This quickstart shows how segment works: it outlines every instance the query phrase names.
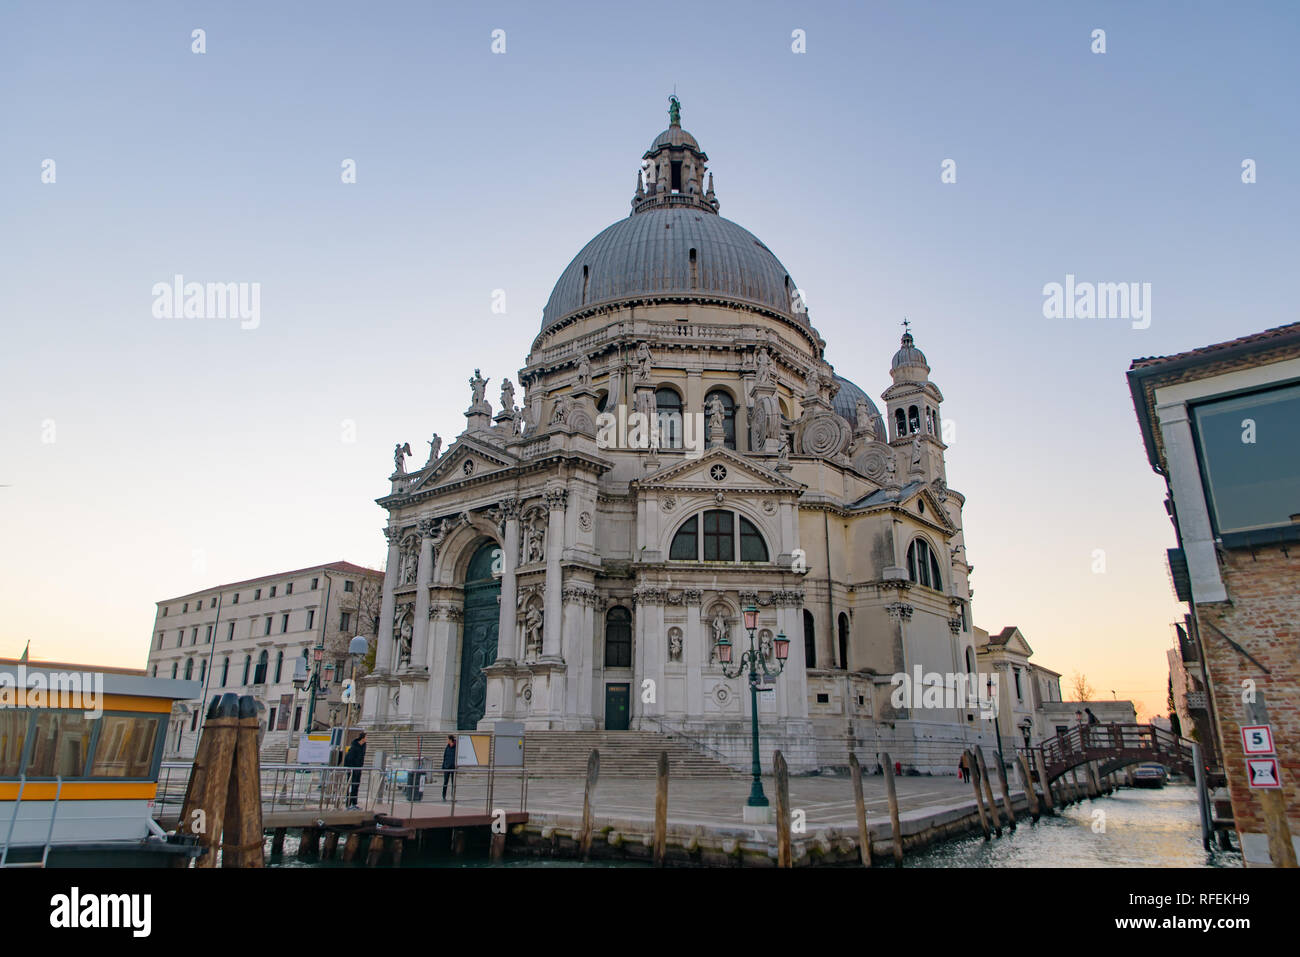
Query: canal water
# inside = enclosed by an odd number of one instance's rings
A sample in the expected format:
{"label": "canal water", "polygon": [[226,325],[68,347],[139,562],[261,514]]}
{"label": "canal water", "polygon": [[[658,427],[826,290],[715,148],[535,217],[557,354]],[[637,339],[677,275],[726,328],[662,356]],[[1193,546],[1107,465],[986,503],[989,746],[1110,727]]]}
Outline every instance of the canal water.
{"label": "canal water", "polygon": [[[1172,784],[1162,789],[1120,789],[1111,795],[1058,810],[1055,817],[1043,817],[1032,827],[1027,814],[1020,819],[1018,828],[986,843],[978,832],[940,844],[905,858],[905,867],[986,868],[1049,867],[1242,867],[1240,853],[1202,849],[1196,795],[1193,786]],[[649,867],[643,862],[601,861],[584,864],[576,861],[519,857],[492,864],[485,854],[408,854],[403,859],[402,867],[504,867],[508,868]],[[361,865],[329,861],[298,861],[294,835],[286,840],[284,858],[276,859],[267,857],[271,867],[352,867]]]}
{"label": "canal water", "polygon": [[1192,785],[1171,785],[1158,789],[1121,788],[1108,796],[1059,809],[1055,817],[1042,817],[1032,827],[1027,815],[1018,820],[1018,829],[986,843],[980,833],[949,841],[905,859],[906,867],[1008,868],[1025,867],[1242,867],[1241,855],[1236,851],[1203,850],[1196,793]]}

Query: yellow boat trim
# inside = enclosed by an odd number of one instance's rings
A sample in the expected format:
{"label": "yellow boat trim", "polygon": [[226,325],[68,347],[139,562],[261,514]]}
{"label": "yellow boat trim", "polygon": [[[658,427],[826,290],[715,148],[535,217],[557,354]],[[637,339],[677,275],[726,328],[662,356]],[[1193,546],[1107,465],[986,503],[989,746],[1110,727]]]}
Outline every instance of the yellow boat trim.
{"label": "yellow boat trim", "polygon": [[[60,801],[73,800],[125,800],[138,799],[153,800],[157,792],[157,782],[117,782],[106,780],[94,781],[65,782],[59,797]],[[51,781],[28,782],[22,792],[22,801],[53,801],[58,791],[58,783]],[[16,801],[19,796],[20,782],[0,782],[0,801]]]}

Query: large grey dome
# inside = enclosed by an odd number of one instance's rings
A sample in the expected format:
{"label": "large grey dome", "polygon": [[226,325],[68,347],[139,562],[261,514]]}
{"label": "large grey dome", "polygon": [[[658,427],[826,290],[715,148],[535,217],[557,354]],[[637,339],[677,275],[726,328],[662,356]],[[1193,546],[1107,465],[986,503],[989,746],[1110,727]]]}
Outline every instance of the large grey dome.
{"label": "large grey dome", "polygon": [[722,300],[774,312],[807,326],[806,314],[792,312],[791,296],[796,287],[780,260],[749,231],[709,210],[690,205],[645,208],[603,230],[582,249],[564,271],[553,290],[543,314],[542,331],[585,309],[629,299]]}

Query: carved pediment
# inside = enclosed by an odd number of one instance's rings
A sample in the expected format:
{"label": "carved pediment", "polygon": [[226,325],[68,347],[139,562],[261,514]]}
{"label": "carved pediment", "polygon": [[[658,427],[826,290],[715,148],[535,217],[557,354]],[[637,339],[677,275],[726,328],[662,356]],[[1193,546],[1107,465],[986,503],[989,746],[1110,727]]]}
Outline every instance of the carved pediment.
{"label": "carved pediment", "polygon": [[408,494],[415,495],[447,486],[451,486],[488,474],[513,468],[518,460],[512,455],[469,437],[461,436],[435,464],[424,471],[408,489]]}
{"label": "carved pediment", "polygon": [[658,471],[651,476],[638,480],[632,484],[641,489],[672,489],[714,491],[786,491],[800,493],[805,489],[804,485],[731,450],[721,447],[714,447],[701,456]]}

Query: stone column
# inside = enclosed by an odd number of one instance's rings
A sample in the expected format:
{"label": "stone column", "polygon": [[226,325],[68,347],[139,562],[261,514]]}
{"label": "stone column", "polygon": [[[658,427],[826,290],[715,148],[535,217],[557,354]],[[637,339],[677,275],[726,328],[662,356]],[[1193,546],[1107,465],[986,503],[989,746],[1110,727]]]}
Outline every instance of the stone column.
{"label": "stone column", "polygon": [[548,488],[545,493],[545,500],[549,510],[549,517],[546,548],[546,570],[544,600],[543,645],[543,659],[561,660],[562,632],[562,579],[561,556],[564,544],[565,510],[567,491],[563,488]]}
{"label": "stone column", "polygon": [[419,521],[418,530],[421,540],[420,552],[417,570],[417,587],[412,640],[411,667],[428,670],[429,596],[429,585],[431,580],[435,554],[433,540],[437,522],[429,517]]}
{"label": "stone column", "polygon": [[498,654],[497,663],[513,663],[519,658],[517,618],[517,584],[516,571],[519,558],[519,501],[514,498],[507,498],[500,503],[504,519],[504,527],[502,549],[502,568],[498,638]]}
{"label": "stone column", "polygon": [[386,570],[382,593],[380,622],[376,650],[376,673],[384,673],[391,670],[394,650],[393,632],[395,604],[394,593],[399,572],[401,531],[399,526],[389,526],[383,530],[389,544]]}

